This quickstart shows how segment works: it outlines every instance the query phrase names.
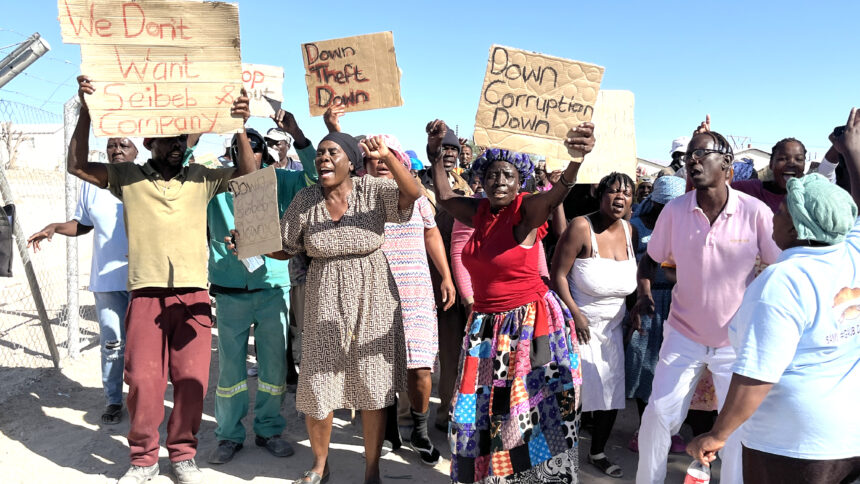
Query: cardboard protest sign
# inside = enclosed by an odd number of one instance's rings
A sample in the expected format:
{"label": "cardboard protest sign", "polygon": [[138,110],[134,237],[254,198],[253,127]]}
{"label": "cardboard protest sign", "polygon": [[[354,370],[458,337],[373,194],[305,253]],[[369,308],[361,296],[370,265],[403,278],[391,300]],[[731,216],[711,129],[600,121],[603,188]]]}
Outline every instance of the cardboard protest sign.
{"label": "cardboard protest sign", "polygon": [[96,136],[138,136],[161,137],[187,133],[231,133],[243,129],[243,119],[231,117],[230,110],[242,87],[239,39],[238,6],[230,3],[174,0],[140,0],[133,2],[118,2],[114,0],[58,0],[60,24],[64,43],[81,44],[81,72],[90,78],[96,91],[86,98]]}
{"label": "cardboard protest sign", "polygon": [[521,152],[539,154],[546,157],[548,170],[553,170],[571,160],[581,161],[583,154],[569,154],[562,142],[568,131],[582,123],[591,120],[604,69],[599,66],[501,46],[495,44],[491,49],[476,119],[474,137],[476,144],[489,147],[504,148]]}
{"label": "cardboard protest sign", "polygon": [[348,112],[399,106],[403,104],[400,92],[400,71],[397,66],[392,32],[384,32],[372,34],[302,44],[302,54],[306,71],[306,82],[308,89],[310,112],[312,116],[322,115],[329,106],[339,103],[345,106]]}
{"label": "cardboard protest sign", "polygon": [[270,117],[275,115],[283,100],[283,91],[284,71],[282,67],[243,63],[242,81],[250,99],[250,111],[252,116],[259,117]]}
{"label": "cardboard protest sign", "polygon": [[239,233],[236,240],[238,259],[244,259],[281,250],[282,245],[277,198],[277,181],[274,166],[270,167],[230,180],[229,185],[230,191],[233,195],[234,216],[235,230]]}
{"label": "cardboard protest sign", "polygon": [[594,109],[592,121],[595,125],[595,135],[596,141],[593,151],[588,154],[577,175],[577,183],[599,183],[600,179],[613,171],[624,173],[636,179],[637,156],[635,138],[634,107],[634,95],[631,91],[615,90],[602,90],[598,94]]}

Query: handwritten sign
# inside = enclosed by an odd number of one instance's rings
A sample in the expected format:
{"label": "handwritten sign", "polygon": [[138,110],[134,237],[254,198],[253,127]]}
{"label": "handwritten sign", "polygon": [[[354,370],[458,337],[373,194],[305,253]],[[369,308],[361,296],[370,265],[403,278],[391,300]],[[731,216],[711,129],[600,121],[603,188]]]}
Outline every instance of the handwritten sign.
{"label": "handwritten sign", "polygon": [[234,198],[234,216],[235,228],[238,233],[237,242],[238,259],[243,259],[282,250],[282,243],[278,213],[277,192],[277,182],[274,166],[270,167],[233,179],[229,182],[229,188]]}
{"label": "handwritten sign", "polygon": [[601,90],[597,96],[592,121],[595,125],[595,134],[596,142],[594,148],[580,168],[577,177],[577,183],[599,183],[600,179],[613,171],[625,173],[635,180],[636,168],[638,164],[635,139],[634,106],[634,95],[631,91],[615,90]]}
{"label": "handwritten sign", "polygon": [[250,111],[252,116],[261,117],[270,117],[275,115],[283,100],[283,89],[284,71],[282,67],[243,63],[242,81],[250,99]]}
{"label": "handwritten sign", "polygon": [[397,66],[392,32],[382,32],[373,34],[302,44],[302,52],[306,73],[310,110],[312,116],[322,115],[329,106],[339,103],[345,106],[347,111],[357,111],[399,106],[403,104],[400,92],[400,71]]}
{"label": "handwritten sign", "polygon": [[581,162],[582,154],[569,154],[562,142],[568,130],[591,120],[604,69],[599,66],[501,46],[495,44],[491,49],[476,119],[474,137],[476,144],[542,155],[546,157],[548,170],[572,160]]}
{"label": "handwritten sign", "polygon": [[141,0],[133,2],[118,2],[114,0],[58,0],[60,25],[64,43],[81,44],[81,72],[90,77],[96,92],[86,98],[96,136],[142,136],[159,137],[208,132],[231,133],[242,129],[243,119],[231,117],[230,109],[242,86],[239,40],[238,5],[229,3],[174,0]]}

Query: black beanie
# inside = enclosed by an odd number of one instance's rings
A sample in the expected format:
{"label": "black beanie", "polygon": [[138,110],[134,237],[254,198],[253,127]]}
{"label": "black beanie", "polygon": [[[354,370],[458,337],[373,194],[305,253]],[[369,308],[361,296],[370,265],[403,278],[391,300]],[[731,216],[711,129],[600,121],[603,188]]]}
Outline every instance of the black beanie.
{"label": "black beanie", "polygon": [[362,152],[356,139],[352,136],[348,134],[340,132],[332,132],[325,136],[320,143],[324,141],[332,141],[339,145],[355,168],[362,166]]}

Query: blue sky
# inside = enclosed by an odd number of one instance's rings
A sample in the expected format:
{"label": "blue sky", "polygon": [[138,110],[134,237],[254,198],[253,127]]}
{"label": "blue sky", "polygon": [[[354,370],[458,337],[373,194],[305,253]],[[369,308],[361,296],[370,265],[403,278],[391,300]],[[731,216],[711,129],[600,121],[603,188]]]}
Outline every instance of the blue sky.
{"label": "blue sky", "polygon": [[[667,160],[672,138],[689,134],[708,112],[714,129],[724,134],[748,137],[753,145],[767,149],[781,138],[794,136],[820,157],[827,148],[827,134],[846,119],[850,106],[860,104],[860,56],[856,50],[860,2],[751,2],[518,2],[502,0],[487,8],[487,2],[297,1],[244,0],[240,2],[242,61],[283,66],[286,73],[284,88],[285,108],[293,112],[307,135],[316,143],[325,132],[321,117],[309,117],[300,43],[388,30],[393,31],[398,63],[403,73],[401,84],[404,107],[347,114],[341,126],[352,134],[391,132],[408,148],[423,154],[425,122],[438,117],[459,128],[460,135],[471,135],[490,45],[495,43],[601,65],[606,68],[601,88],[631,90],[636,96],[636,127],[638,156],[649,159]],[[6,55],[21,38],[38,30],[53,49],[20,76],[0,90],[0,97],[61,113],[61,104],[73,94],[80,61],[79,46],[61,43],[55,0],[3,0],[3,19],[0,23],[0,55]],[[267,130],[272,122],[253,118],[250,125]],[[218,140],[212,136],[204,146],[214,147]]]}

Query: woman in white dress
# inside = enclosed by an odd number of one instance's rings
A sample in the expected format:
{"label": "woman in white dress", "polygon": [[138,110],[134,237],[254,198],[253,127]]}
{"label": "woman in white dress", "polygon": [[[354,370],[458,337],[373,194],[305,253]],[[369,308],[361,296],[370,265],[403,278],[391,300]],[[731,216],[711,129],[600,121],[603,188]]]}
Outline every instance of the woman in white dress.
{"label": "woman in white dress", "polygon": [[559,241],[553,258],[552,271],[553,284],[561,299],[571,309],[581,350],[583,383],[582,390],[582,412],[593,412],[592,442],[588,461],[610,476],[618,478],[623,477],[623,469],[607,460],[604,450],[619,410],[625,408],[625,371],[622,328],[621,324],[625,314],[625,297],[635,291],[637,266],[632,244],[636,232],[624,218],[631,208],[634,186],[633,180],[625,174],[612,173],[601,180],[596,193],[601,206],[597,212],[574,219]]}

